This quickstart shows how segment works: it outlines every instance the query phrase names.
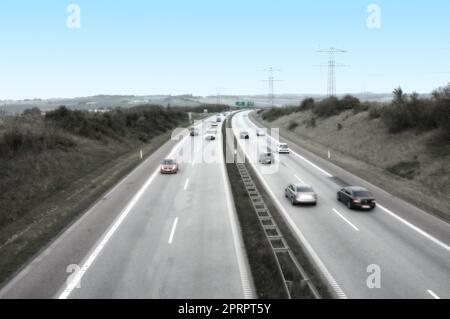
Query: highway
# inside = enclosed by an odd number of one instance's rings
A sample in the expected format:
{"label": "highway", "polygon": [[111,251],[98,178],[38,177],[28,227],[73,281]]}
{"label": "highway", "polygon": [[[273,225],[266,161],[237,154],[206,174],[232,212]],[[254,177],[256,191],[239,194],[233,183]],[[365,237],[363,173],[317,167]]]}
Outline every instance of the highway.
{"label": "highway", "polygon": [[[241,112],[234,116],[232,123],[234,133],[242,149],[252,164],[265,187],[291,227],[307,249],[338,298],[391,298],[395,299],[410,298],[450,298],[450,225],[395,197],[328,162],[308,152],[281,137],[280,142],[288,142],[292,152],[288,155],[276,155],[276,164],[270,168],[258,163],[257,157],[260,152],[269,149],[276,150],[277,140],[271,137],[257,137],[255,131],[258,126],[249,117],[250,112]],[[372,212],[352,211],[336,200],[336,193],[342,186],[351,184],[366,187],[377,197],[378,207]],[[284,195],[284,190],[291,183],[300,183],[312,185],[320,198],[317,207],[293,207]],[[250,132],[250,140],[239,139],[239,134],[243,130]]]}
{"label": "highway", "polygon": [[[170,141],[153,154],[109,192],[87,212],[39,254],[7,284],[0,290],[0,298],[85,298],[89,299],[132,298],[142,299],[147,298],[199,298],[216,299],[253,298],[254,290],[236,216],[223,161],[220,130],[219,125],[217,141],[205,142],[203,135],[192,137],[186,134],[180,141]],[[181,166],[177,175],[160,175],[159,164],[166,157],[175,157]],[[203,133],[209,125],[210,118],[198,126]]]}
{"label": "highway", "polygon": [[[0,290],[0,298],[86,298],[90,299],[133,298],[189,298],[223,299],[254,298],[255,293],[223,162],[222,141],[219,124],[216,141],[207,142],[203,139],[213,117],[199,124],[200,136],[192,137],[185,134],[180,140],[167,142],[112,189],[38,254]],[[280,142],[288,142],[292,152],[288,155],[276,155],[276,164],[270,167],[257,164],[257,155],[268,148],[275,150],[277,138],[256,136],[257,125],[250,119],[249,112],[236,113],[232,120],[233,130],[241,147],[250,160],[267,191],[334,291],[337,298],[450,298],[450,226],[445,222],[397,198],[281,137]],[[351,184],[369,188],[377,199],[378,205],[373,212],[351,211],[336,200],[336,192],[340,187]],[[302,183],[312,185],[319,197],[318,206],[294,207],[284,196],[284,188],[291,183]],[[177,175],[159,175],[159,163],[166,157],[175,157],[181,165]],[[250,131],[250,140],[240,140],[239,133],[243,130]]]}

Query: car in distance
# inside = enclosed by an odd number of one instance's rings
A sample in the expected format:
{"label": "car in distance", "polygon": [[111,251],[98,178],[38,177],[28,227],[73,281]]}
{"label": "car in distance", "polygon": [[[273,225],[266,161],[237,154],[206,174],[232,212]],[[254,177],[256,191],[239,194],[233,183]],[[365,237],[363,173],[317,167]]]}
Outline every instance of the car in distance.
{"label": "car in distance", "polygon": [[190,136],[195,137],[193,136],[198,136],[199,134],[199,129],[195,128],[192,128],[188,131],[190,131]]}
{"label": "car in distance", "polygon": [[248,139],[250,138],[250,134],[246,131],[244,131],[240,133],[240,138],[243,139]]}
{"label": "car in distance", "polygon": [[213,122],[211,125],[211,127],[218,127],[218,123],[217,122]]}
{"label": "car in distance", "polygon": [[165,159],[161,162],[160,169],[161,174],[176,174],[178,171],[178,165],[176,160],[174,159]]}
{"label": "car in distance", "polygon": [[277,147],[277,152],[281,154],[289,154],[290,152],[290,150],[288,144],[284,143],[279,143]]}
{"label": "car in distance", "polygon": [[285,197],[289,199],[293,205],[302,204],[306,204],[317,205],[318,198],[317,195],[311,186],[306,185],[302,184],[290,184],[285,190]]}
{"label": "car in distance", "polygon": [[205,139],[207,141],[212,141],[216,140],[216,136],[213,134],[206,134]]}
{"label": "car in distance", "polygon": [[256,134],[258,137],[265,136],[266,135],[264,131],[262,130],[257,130]]}
{"label": "car in distance", "polygon": [[337,196],[337,200],[345,204],[349,209],[353,209],[357,208],[360,209],[373,210],[376,206],[376,201],[374,197],[371,192],[366,189],[362,187],[353,186],[345,187],[338,191]]}
{"label": "car in distance", "polygon": [[267,165],[273,164],[274,162],[274,157],[272,153],[270,152],[264,152],[259,155],[259,163]]}
{"label": "car in distance", "polygon": [[217,124],[218,123],[222,121],[220,117],[217,117],[216,120]]}

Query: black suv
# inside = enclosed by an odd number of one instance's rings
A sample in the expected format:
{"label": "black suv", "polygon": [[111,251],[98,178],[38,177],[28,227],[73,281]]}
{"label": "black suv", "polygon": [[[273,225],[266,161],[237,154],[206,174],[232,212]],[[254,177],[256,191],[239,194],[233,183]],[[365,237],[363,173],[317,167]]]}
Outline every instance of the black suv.
{"label": "black suv", "polygon": [[371,193],[367,189],[360,187],[353,186],[349,186],[341,189],[337,194],[337,200],[347,205],[348,209],[355,209],[353,208],[372,210],[376,207],[376,203],[375,199]]}

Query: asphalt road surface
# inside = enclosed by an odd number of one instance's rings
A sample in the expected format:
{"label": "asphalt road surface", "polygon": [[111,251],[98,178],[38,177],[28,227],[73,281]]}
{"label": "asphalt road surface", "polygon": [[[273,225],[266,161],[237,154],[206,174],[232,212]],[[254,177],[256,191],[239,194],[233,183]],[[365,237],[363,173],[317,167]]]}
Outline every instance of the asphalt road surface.
{"label": "asphalt road surface", "polygon": [[[232,120],[233,129],[239,143],[253,164],[267,189],[291,226],[307,248],[339,298],[450,298],[450,225],[393,196],[353,175],[291,143],[289,145],[292,151],[289,155],[276,155],[276,163],[271,168],[258,163],[257,158],[259,153],[267,149],[276,150],[277,140],[271,137],[256,137],[256,125],[249,117],[249,112],[243,112],[236,115]],[[379,206],[371,212],[357,211],[350,210],[336,199],[336,193],[343,185],[356,185],[368,188],[375,196]],[[291,183],[304,183],[312,186],[318,195],[318,203],[316,207],[311,206],[293,207],[284,194],[284,190]],[[238,133],[243,130],[250,131],[250,140],[241,140]],[[281,143],[287,140],[280,138]]]}
{"label": "asphalt road surface", "polygon": [[[248,264],[241,239],[224,165],[221,161],[223,157],[221,143],[220,124],[217,130],[218,141],[206,142],[203,135],[210,125],[211,117],[199,125],[201,135],[194,137],[186,136],[179,141],[170,141],[162,147],[117,185],[11,280],[0,292],[0,298],[172,298],[250,298],[254,296],[253,285],[249,276]],[[176,158],[180,164],[180,171],[174,175],[159,175],[159,163],[166,157]]]}

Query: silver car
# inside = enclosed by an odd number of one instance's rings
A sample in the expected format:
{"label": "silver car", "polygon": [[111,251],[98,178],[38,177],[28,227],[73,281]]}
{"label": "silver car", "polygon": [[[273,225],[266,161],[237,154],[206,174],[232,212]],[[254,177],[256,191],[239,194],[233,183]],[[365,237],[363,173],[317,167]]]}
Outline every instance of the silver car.
{"label": "silver car", "polygon": [[290,184],[285,190],[285,196],[291,201],[292,205],[302,204],[306,204],[317,205],[318,198],[317,195],[311,186],[306,185],[302,184]]}
{"label": "silver car", "polygon": [[275,162],[274,155],[270,152],[265,152],[261,154],[260,153],[259,159],[259,163],[269,165],[274,163]]}

